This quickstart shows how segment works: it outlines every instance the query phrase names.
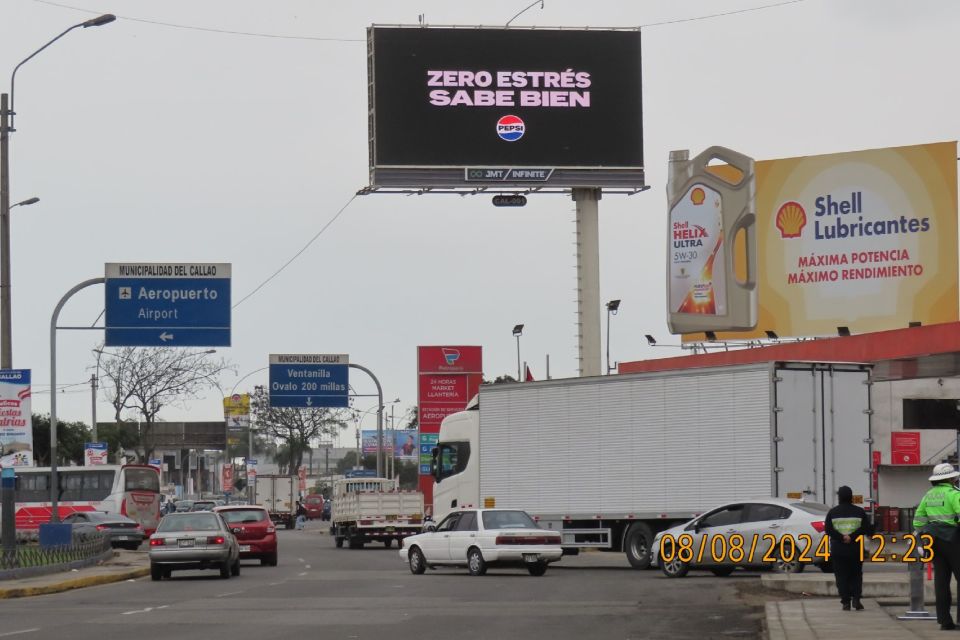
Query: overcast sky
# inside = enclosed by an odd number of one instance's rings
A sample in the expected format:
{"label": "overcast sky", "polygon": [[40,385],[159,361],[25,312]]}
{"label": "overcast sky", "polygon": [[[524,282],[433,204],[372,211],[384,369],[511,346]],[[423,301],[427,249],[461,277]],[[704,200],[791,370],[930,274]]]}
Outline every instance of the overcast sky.
{"label": "overcast sky", "polygon": [[[0,9],[0,88],[9,91],[9,74],[17,63],[62,30],[99,13],[114,12],[119,20],[101,28],[74,31],[19,70],[16,86],[16,130],[11,141],[11,202],[37,196],[41,203],[12,210],[13,365],[34,370],[34,411],[49,411],[49,322],[54,305],[67,290],[84,279],[102,276],[104,262],[232,262],[234,301],[246,295],[302,248],[368,180],[365,28],[371,24],[415,24],[422,13],[429,24],[501,25],[530,3],[526,0],[450,1],[178,0],[4,0]],[[774,0],[547,0],[518,17],[514,25],[617,27],[652,25],[642,29],[644,150],[649,191],[629,197],[611,194],[600,202],[601,300],[623,300],[612,326],[611,357],[621,361],[674,355],[679,349],[649,348],[644,333],[670,344],[665,321],[666,167],[669,150],[723,145],[763,159],[958,139],[960,88],[953,72],[960,3],[949,0],[807,0],[698,20],[686,19],[777,4]],[[487,378],[516,373],[515,323],[525,324],[520,353],[540,380],[548,353],[553,378],[577,374],[574,208],[568,196],[535,195],[524,209],[494,209],[488,197],[374,195],[357,198],[317,241],[284,272],[234,310],[232,348],[219,350],[238,370],[220,380],[226,392],[243,376],[266,365],[269,353],[345,353],[379,375],[387,401],[399,396],[402,409],[416,403],[416,346],[424,344],[482,345]],[[58,383],[88,381],[102,332],[74,331],[59,333]],[[104,307],[100,285],[75,296],[60,316],[63,325],[91,325]],[[221,420],[219,391],[162,413],[163,419]],[[64,387],[58,405],[61,419],[90,421],[90,386]],[[266,371],[249,376],[237,390],[266,383]],[[350,382],[361,393],[374,393],[372,384],[357,375]],[[375,398],[359,398],[359,409],[375,406]],[[101,396],[101,421],[112,412]]]}

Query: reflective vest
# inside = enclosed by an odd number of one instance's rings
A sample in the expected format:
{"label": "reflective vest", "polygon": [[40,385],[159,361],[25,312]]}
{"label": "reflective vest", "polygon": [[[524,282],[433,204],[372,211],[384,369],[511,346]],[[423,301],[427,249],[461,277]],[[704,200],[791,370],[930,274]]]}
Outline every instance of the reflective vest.
{"label": "reflective vest", "polygon": [[947,482],[933,486],[926,494],[916,509],[913,524],[914,529],[947,540],[952,540],[960,521],[960,491]]}

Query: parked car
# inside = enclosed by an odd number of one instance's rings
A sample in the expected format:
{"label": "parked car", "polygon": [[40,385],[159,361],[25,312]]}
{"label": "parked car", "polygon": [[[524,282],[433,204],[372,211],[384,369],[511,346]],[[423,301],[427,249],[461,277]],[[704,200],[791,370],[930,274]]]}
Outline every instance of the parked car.
{"label": "parked car", "polygon": [[194,501],[190,509],[191,512],[206,511],[213,511],[217,505],[216,501],[212,500],[197,500],[199,501]]}
{"label": "parked car", "polygon": [[278,545],[275,525],[270,519],[268,511],[264,507],[253,505],[229,505],[215,508],[215,512],[221,516],[236,538],[239,546],[240,559],[259,559],[262,565],[276,566],[278,561]]}
{"label": "parked car", "polygon": [[150,538],[149,555],[152,580],[157,581],[170,577],[173,570],[201,569],[219,569],[221,578],[226,579],[240,574],[239,547],[235,537],[219,514],[210,512],[170,513],[162,519],[157,530]]}
{"label": "parked car", "polygon": [[308,494],[304,499],[303,504],[306,510],[306,515],[309,520],[317,519],[321,519],[325,500],[321,494]]}
{"label": "parked car", "polygon": [[73,534],[82,536],[91,535],[99,533],[109,538],[112,547],[117,547],[137,550],[146,536],[142,526],[137,522],[123,515],[92,511],[84,512],[75,512],[65,517],[62,522],[73,525]]}
{"label": "parked car", "polygon": [[[829,507],[818,503],[772,498],[727,503],[712,509],[692,520],[659,533],[654,538],[652,551],[654,560],[666,576],[676,578],[685,576],[691,568],[707,569],[718,576],[729,576],[737,567],[752,569],[768,568],[785,573],[799,573],[810,563],[828,572],[831,567],[825,556],[827,546],[824,523]],[[692,555],[685,552],[683,560],[678,552],[681,547],[692,549]],[[733,552],[734,545],[743,551]],[[683,541],[680,536],[690,536]],[[702,545],[705,553],[699,553]]]}
{"label": "parked car", "polygon": [[425,525],[426,532],[404,538],[401,543],[400,556],[407,562],[412,573],[423,574],[426,569],[438,566],[466,566],[471,575],[479,576],[485,574],[489,566],[512,566],[525,567],[532,576],[543,576],[549,563],[559,561],[562,555],[561,534],[555,531],[540,529],[536,522],[524,511],[501,509],[469,509],[451,513],[436,526],[431,521]]}

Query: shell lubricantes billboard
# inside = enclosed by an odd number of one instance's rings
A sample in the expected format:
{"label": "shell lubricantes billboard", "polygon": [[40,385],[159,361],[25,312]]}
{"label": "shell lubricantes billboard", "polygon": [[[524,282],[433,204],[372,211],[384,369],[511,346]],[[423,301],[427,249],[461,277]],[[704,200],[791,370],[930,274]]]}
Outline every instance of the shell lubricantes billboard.
{"label": "shell lubricantes billboard", "polygon": [[[766,330],[784,336],[836,335],[839,326],[861,333],[907,327],[912,323],[933,324],[958,321],[957,174],[956,141],[756,162],[756,190],[758,273],[758,323],[755,331],[718,334],[720,338],[737,339],[764,337]],[[686,334],[684,340],[702,340],[702,334]]]}

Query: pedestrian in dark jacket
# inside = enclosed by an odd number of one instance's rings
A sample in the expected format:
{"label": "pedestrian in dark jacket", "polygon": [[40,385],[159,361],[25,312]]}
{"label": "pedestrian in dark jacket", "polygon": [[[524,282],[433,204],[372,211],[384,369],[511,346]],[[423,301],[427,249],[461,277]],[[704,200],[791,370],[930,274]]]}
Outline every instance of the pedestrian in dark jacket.
{"label": "pedestrian in dark jacket", "polygon": [[873,529],[864,510],[852,503],[853,493],[849,486],[841,486],[837,492],[838,505],[828,511],[825,521],[825,532],[830,536],[830,555],[838,591],[841,598],[842,610],[847,611],[851,610],[851,604],[857,611],[864,608],[861,602],[862,592],[862,548],[861,537],[872,534]]}

